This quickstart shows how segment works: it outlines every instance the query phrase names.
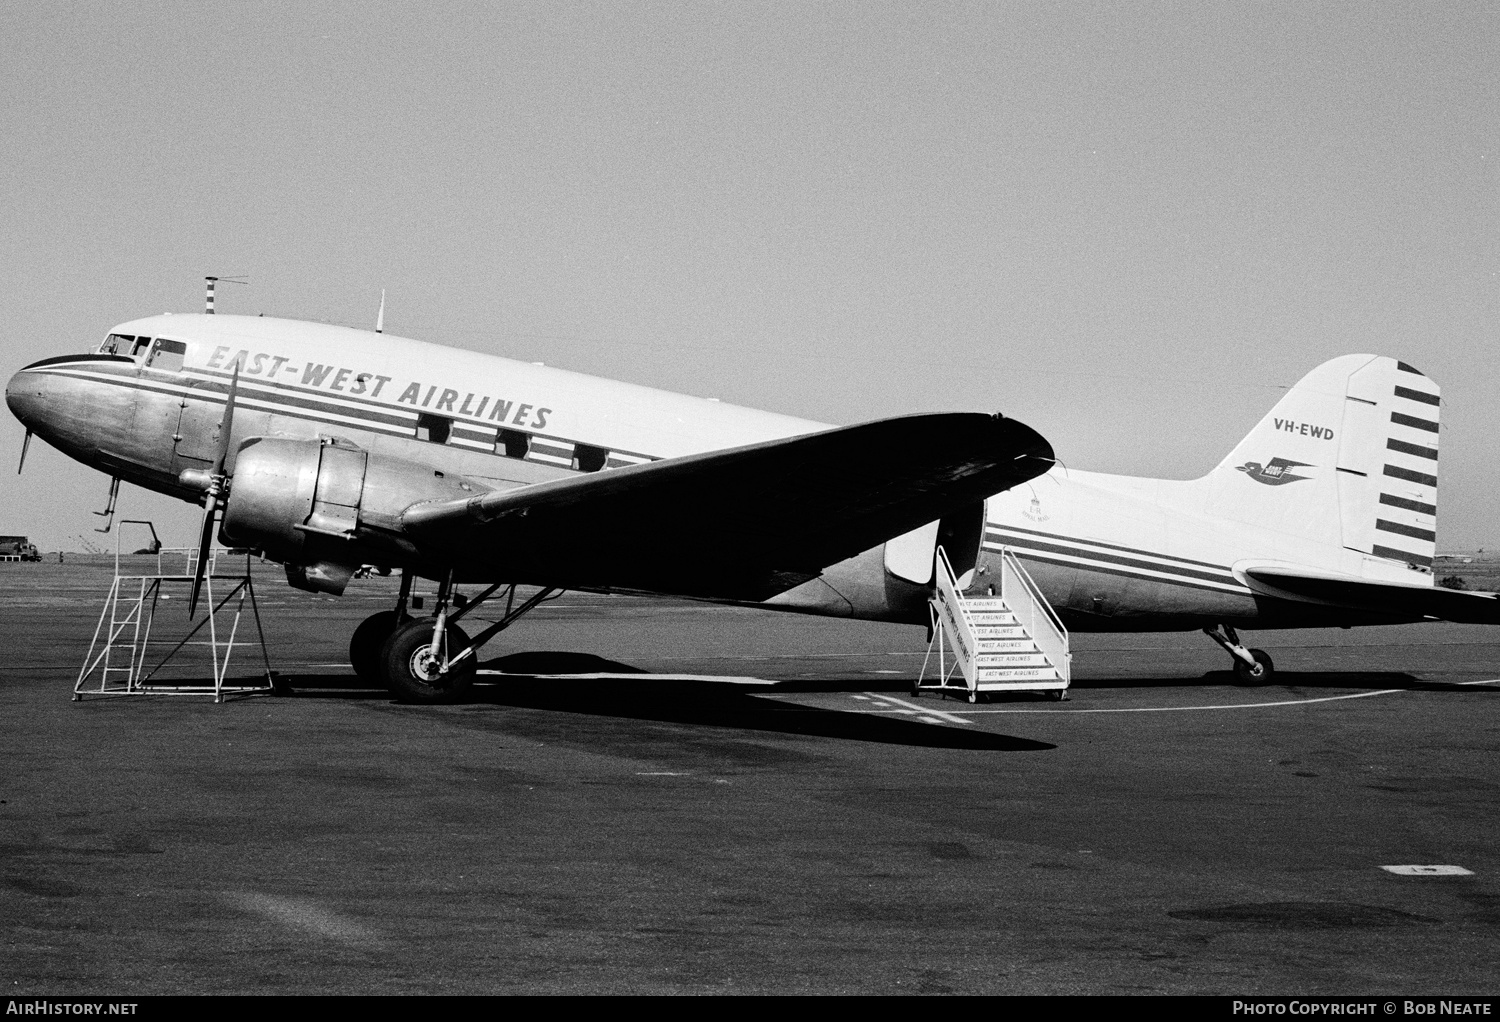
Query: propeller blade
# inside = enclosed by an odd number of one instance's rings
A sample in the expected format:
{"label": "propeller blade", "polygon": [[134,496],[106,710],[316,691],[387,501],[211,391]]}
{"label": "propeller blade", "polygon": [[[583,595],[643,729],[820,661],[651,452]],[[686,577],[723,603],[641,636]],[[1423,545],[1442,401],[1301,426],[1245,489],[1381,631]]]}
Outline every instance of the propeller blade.
{"label": "propeller blade", "polygon": [[232,424],[236,404],[239,368],[239,362],[236,360],[223,414],[219,428],[219,441],[212,475],[217,477],[223,474],[230,443]]}
{"label": "propeller blade", "polygon": [[200,530],[198,552],[189,604],[189,619],[194,616],[210,558],[216,512],[227,487],[225,468],[230,445],[232,425],[237,395],[239,364],[236,360],[223,415],[220,422],[218,444],[209,487],[205,497],[205,511]]}
{"label": "propeller blade", "polygon": [[196,607],[206,573],[213,536],[213,529],[218,503],[218,486],[212,485],[206,497],[205,511],[201,526],[197,557],[189,604],[189,620],[195,616]]}

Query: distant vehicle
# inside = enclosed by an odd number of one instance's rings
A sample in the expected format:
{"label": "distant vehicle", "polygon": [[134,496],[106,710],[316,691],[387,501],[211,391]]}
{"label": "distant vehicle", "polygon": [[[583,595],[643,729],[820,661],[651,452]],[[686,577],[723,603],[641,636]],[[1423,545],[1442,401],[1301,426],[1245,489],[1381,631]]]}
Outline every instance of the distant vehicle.
{"label": "distant vehicle", "polygon": [[27,536],[0,536],[0,561],[40,562],[41,556],[37,547],[28,541]]}

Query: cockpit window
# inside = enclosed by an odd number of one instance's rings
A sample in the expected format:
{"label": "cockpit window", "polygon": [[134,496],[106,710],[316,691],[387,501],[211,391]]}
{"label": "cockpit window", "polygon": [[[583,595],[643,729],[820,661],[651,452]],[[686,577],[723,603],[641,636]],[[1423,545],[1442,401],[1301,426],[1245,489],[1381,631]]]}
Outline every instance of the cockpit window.
{"label": "cockpit window", "polygon": [[168,372],[180,372],[183,367],[186,348],[185,343],[166,339],[158,339],[145,365],[158,370]]}
{"label": "cockpit window", "polygon": [[112,333],[106,337],[99,349],[99,353],[126,356],[139,360],[145,355],[152,342],[152,338],[148,336],[140,336]]}
{"label": "cockpit window", "polygon": [[111,334],[105,338],[99,349],[99,354],[129,354],[132,346],[136,339],[133,335]]}

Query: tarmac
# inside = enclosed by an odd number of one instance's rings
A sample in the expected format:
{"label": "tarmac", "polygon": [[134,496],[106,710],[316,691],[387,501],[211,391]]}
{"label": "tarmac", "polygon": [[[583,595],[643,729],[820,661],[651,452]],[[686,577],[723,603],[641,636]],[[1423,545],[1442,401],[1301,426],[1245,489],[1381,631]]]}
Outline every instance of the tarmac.
{"label": "tarmac", "polygon": [[[1500,903],[1495,800],[1500,788],[1500,629],[1450,625],[1244,633],[1276,659],[1276,682],[1260,689],[1235,686],[1225,654],[1202,634],[1074,636],[1074,684],[1067,703],[1022,694],[983,704],[909,694],[926,646],[923,630],[637,598],[568,595],[539,609],[486,649],[494,670],[465,705],[411,708],[357,685],[346,663],[348,633],[392,598],[394,579],[357,580],[341,599],[290,591],[270,565],[255,570],[269,657],[294,694],[231,699],[71,696],[112,574],[105,562],[0,566],[0,990],[12,996],[286,993],[428,994],[579,993],[1135,994],[1492,996]],[[185,606],[161,604],[159,633],[181,632]],[[253,679],[259,651],[239,648],[230,675]],[[206,649],[188,646],[187,677],[207,678]],[[1397,873],[1389,866],[1456,867]]]}

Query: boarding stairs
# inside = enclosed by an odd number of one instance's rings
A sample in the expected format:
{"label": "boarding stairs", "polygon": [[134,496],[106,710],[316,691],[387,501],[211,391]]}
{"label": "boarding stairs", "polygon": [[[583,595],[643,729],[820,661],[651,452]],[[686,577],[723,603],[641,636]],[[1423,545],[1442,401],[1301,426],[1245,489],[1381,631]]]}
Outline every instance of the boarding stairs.
{"label": "boarding stairs", "polygon": [[[1064,700],[1070,681],[1069,634],[1025,568],[1007,547],[1000,550],[998,593],[991,583],[982,595],[969,595],[962,589],[942,546],[936,549],[936,587],[929,603],[932,638],[912,695],[927,691],[965,696],[971,704],[994,692],[1043,692]],[[936,668],[929,678],[929,666]]]}
{"label": "boarding stairs", "polygon": [[[196,570],[197,549],[158,549],[154,574],[125,574],[122,570],[117,532],[114,578],[73,692],[75,702],[85,695],[207,695],[222,703],[226,696],[273,692],[279,682],[269,663],[247,554],[242,569],[221,567],[216,549],[203,579],[202,610],[195,623],[186,621],[186,606]],[[260,646],[262,670],[245,679],[229,678],[232,653],[251,644]],[[240,635],[242,616],[248,611],[255,628],[254,641]],[[183,557],[183,571],[173,572],[173,555]],[[125,519],[120,526],[141,523]]]}

